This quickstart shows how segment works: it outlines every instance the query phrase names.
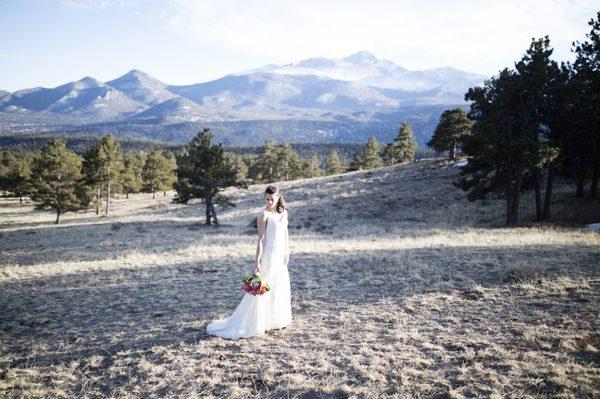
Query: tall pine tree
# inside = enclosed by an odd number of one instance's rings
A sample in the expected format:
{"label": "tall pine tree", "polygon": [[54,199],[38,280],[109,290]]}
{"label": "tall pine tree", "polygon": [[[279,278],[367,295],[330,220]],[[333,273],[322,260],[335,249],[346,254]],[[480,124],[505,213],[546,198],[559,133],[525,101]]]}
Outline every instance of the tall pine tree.
{"label": "tall pine tree", "polygon": [[122,176],[122,191],[126,194],[126,198],[129,198],[129,193],[138,193],[142,190],[143,182],[142,174],[144,163],[144,157],[138,153],[130,153],[125,155],[123,160],[124,168]]}
{"label": "tall pine tree", "polygon": [[414,159],[416,153],[417,147],[415,138],[409,123],[407,122],[403,122],[395,138],[384,147],[384,155],[387,165],[410,162]]}
{"label": "tall pine tree", "polygon": [[467,192],[467,198],[471,201],[485,198],[491,192],[506,199],[506,224],[510,226],[518,225],[518,213],[521,193],[524,189],[523,180],[531,145],[531,137],[527,135],[524,128],[526,120],[519,76],[514,71],[504,68],[497,76],[487,80],[484,85],[469,89],[465,96],[465,100],[472,101],[469,117],[474,123],[471,135],[466,137],[463,146],[463,151],[469,158],[468,164],[460,169],[462,177],[454,184]]}
{"label": "tall pine tree", "polygon": [[556,62],[550,60],[552,50],[548,36],[542,38],[534,39],[523,57],[515,65],[521,84],[521,95],[523,99],[523,110],[525,121],[523,128],[531,140],[530,154],[528,158],[528,180],[532,182],[535,190],[536,219],[540,221],[543,217],[542,202],[542,168],[547,168],[558,154],[558,148],[549,141],[548,128],[551,108],[549,100],[552,82],[556,79],[559,71]]}
{"label": "tall pine tree", "polygon": [[431,138],[426,144],[437,152],[440,153],[448,151],[450,159],[455,160],[457,151],[463,139],[466,135],[470,134],[473,122],[468,117],[467,112],[462,108],[458,107],[453,109],[445,110],[441,115],[437,126]]}
{"label": "tall pine tree", "polygon": [[587,40],[583,42],[574,42],[574,50],[576,57],[573,67],[574,73],[572,84],[576,86],[578,94],[575,99],[577,106],[577,126],[575,130],[576,134],[572,136],[571,147],[581,149],[574,154],[571,162],[577,182],[576,196],[583,197],[583,188],[586,179],[591,177],[590,195],[595,198],[598,194],[598,186],[600,179],[600,10],[595,18],[588,22],[592,29],[586,36]]}
{"label": "tall pine tree", "polygon": [[157,191],[163,191],[171,188],[175,180],[172,178],[173,174],[174,166],[173,162],[166,157],[161,149],[156,149],[149,153],[146,157],[142,171],[143,185],[144,192],[151,192],[154,200]]}
{"label": "tall pine tree", "polygon": [[119,179],[122,173],[123,168],[122,157],[120,153],[120,147],[112,134],[103,137],[98,147],[97,153],[97,157],[99,169],[99,177],[100,181],[104,187],[105,191],[106,200],[105,215],[108,215],[110,208],[111,196],[113,187],[119,184]]}
{"label": "tall pine tree", "polygon": [[322,176],[323,172],[320,166],[320,163],[316,153],[313,153],[309,159],[304,163],[304,176],[308,178]]}
{"label": "tall pine tree", "polygon": [[56,224],[60,223],[60,216],[67,212],[74,211],[84,208],[89,204],[90,198],[85,188],[81,173],[82,160],[79,156],[67,148],[64,139],[54,139],[44,146],[41,151],[34,159],[32,165],[32,183],[33,189],[31,195],[32,200],[36,202],[36,209],[50,209],[56,211]]}
{"label": "tall pine tree", "polygon": [[233,186],[241,188],[247,188],[247,180],[239,180],[235,164],[231,163],[224,155],[221,143],[216,145],[211,143],[213,136],[209,128],[205,128],[192,139],[185,150],[177,155],[177,182],[173,185],[177,193],[174,199],[176,203],[187,203],[194,198],[201,198],[205,204],[206,224],[218,224],[218,221],[215,204],[235,206],[230,199],[220,192],[226,188]]}
{"label": "tall pine tree", "polygon": [[336,150],[334,148],[331,152],[327,161],[326,172],[329,175],[342,173],[344,170],[344,168],[341,162],[338,154]]}
{"label": "tall pine tree", "polygon": [[381,150],[379,145],[375,136],[371,136],[368,140],[363,152],[362,161],[362,166],[366,169],[370,169],[383,166],[383,161],[380,154]]}

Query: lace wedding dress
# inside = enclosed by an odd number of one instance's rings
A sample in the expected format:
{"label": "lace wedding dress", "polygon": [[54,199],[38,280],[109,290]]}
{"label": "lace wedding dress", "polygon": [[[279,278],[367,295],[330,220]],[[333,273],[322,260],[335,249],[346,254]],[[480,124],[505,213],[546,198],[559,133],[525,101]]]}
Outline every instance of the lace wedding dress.
{"label": "lace wedding dress", "polygon": [[229,339],[246,338],[264,334],[268,330],[286,327],[292,322],[291,299],[291,288],[287,265],[284,264],[285,242],[288,225],[287,209],[280,214],[275,212],[265,211],[266,218],[266,226],[263,250],[260,262],[261,278],[268,283],[271,289],[262,295],[254,296],[250,293],[246,293],[237,307],[231,315],[224,319],[214,320],[207,325],[207,333]]}

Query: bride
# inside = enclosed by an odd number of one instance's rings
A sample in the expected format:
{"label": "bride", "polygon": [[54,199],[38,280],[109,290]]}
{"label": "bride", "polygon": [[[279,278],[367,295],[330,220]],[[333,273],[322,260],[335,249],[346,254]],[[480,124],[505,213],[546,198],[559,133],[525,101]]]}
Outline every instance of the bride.
{"label": "bride", "polygon": [[291,289],[287,265],[289,258],[288,214],[283,196],[277,186],[269,185],[265,191],[265,200],[267,204],[257,217],[258,237],[256,260],[252,273],[260,274],[262,280],[267,282],[271,289],[263,294],[255,296],[247,292],[231,316],[224,319],[214,320],[207,325],[207,333],[214,335],[231,339],[251,337],[264,334],[268,330],[284,328],[292,323],[291,300]]}

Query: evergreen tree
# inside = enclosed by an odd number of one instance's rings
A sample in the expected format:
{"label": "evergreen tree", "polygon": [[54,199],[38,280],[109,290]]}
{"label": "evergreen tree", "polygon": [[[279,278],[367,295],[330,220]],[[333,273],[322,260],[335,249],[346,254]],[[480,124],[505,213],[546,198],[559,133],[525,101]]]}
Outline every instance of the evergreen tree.
{"label": "evergreen tree", "polygon": [[261,177],[259,178],[264,182],[273,182],[277,179],[278,156],[278,152],[274,142],[274,140],[270,139],[265,141],[259,160],[258,169]]}
{"label": "evergreen tree", "polygon": [[410,162],[413,160],[417,150],[416,140],[408,122],[403,122],[399,131],[395,138],[384,147],[384,155],[387,165]]}
{"label": "evergreen tree", "polygon": [[462,177],[454,184],[467,192],[467,197],[470,201],[485,198],[488,193],[495,193],[506,199],[506,224],[510,226],[517,225],[520,195],[524,188],[523,182],[525,170],[530,153],[532,141],[525,129],[526,119],[524,108],[520,78],[514,71],[504,68],[497,76],[485,81],[485,85],[469,89],[464,98],[472,101],[469,117],[474,123],[471,135],[466,137],[463,146],[463,152],[469,156],[468,164],[460,169]]}
{"label": "evergreen tree", "polygon": [[93,190],[94,194],[94,205],[96,210],[96,214],[98,215],[102,196],[102,171],[99,156],[99,149],[100,143],[95,143],[86,149],[83,155],[82,168],[85,184]]}
{"label": "evergreen tree", "polygon": [[366,169],[370,169],[383,166],[383,161],[380,155],[381,150],[379,145],[375,136],[371,136],[366,144],[362,158],[363,165],[362,166]]}
{"label": "evergreen tree", "polygon": [[122,176],[122,189],[128,199],[130,193],[138,193],[142,190],[143,182],[142,172],[144,164],[144,159],[142,155],[138,153],[129,153],[124,156],[124,168]]}
{"label": "evergreen tree", "polygon": [[470,133],[473,122],[468,118],[467,113],[463,108],[458,107],[453,109],[446,110],[441,114],[439,122],[431,138],[426,144],[437,152],[440,153],[448,151],[450,159],[455,160],[457,150],[464,137]]}
{"label": "evergreen tree", "polygon": [[210,143],[213,137],[211,130],[206,128],[194,137],[187,146],[186,150],[177,155],[177,181],[174,186],[177,193],[174,199],[176,203],[187,203],[193,198],[199,198],[203,200],[206,206],[206,224],[211,224],[211,219],[214,224],[218,224],[217,215],[214,204],[235,206],[230,199],[221,193],[223,189],[233,186],[247,189],[247,181],[238,179],[238,173],[233,163],[229,162],[223,153],[222,144],[215,145]]}
{"label": "evergreen tree", "polygon": [[236,176],[236,180],[241,181],[247,180],[249,171],[249,167],[248,166],[241,155],[237,154],[229,153],[224,153],[227,162],[233,164],[237,172]]}
{"label": "evergreen tree", "polygon": [[600,10],[595,19],[591,19],[588,23],[591,27],[591,31],[586,36],[587,40],[583,42],[574,42],[574,50],[576,57],[573,66],[574,75],[571,84],[575,86],[577,95],[575,99],[577,115],[573,115],[576,125],[569,144],[573,148],[577,149],[575,153],[571,152],[571,162],[577,184],[576,196],[582,197],[585,179],[591,177],[590,195],[595,198],[598,194],[598,186],[600,179]]}
{"label": "evergreen tree", "polygon": [[104,136],[98,146],[97,157],[99,168],[99,177],[100,181],[104,187],[105,191],[106,200],[105,215],[108,215],[110,207],[111,195],[113,187],[119,183],[119,179],[123,169],[122,156],[120,153],[119,145],[112,134],[108,134],[107,136]]}
{"label": "evergreen tree", "polygon": [[535,192],[536,217],[539,221],[543,218],[542,209],[542,176],[541,169],[547,167],[558,154],[558,149],[550,140],[548,133],[548,125],[552,115],[548,114],[551,109],[549,100],[552,82],[558,77],[558,65],[549,58],[553,51],[550,47],[550,42],[548,36],[537,40],[533,39],[531,45],[522,58],[515,66],[520,80],[521,90],[524,105],[522,111],[525,115],[525,124],[523,128],[531,138],[530,153],[527,160],[528,168],[528,178],[533,184]]}
{"label": "evergreen tree", "polygon": [[334,148],[331,152],[329,157],[327,161],[326,172],[328,175],[337,174],[343,173],[344,169],[337,152]]}
{"label": "evergreen tree", "polygon": [[173,170],[173,163],[164,155],[163,150],[157,149],[149,153],[146,158],[142,171],[143,187],[144,191],[153,194],[153,199],[155,199],[156,192],[172,188],[173,181],[171,177]]}
{"label": "evergreen tree", "polygon": [[289,171],[289,176],[291,180],[299,179],[303,177],[303,164],[298,153],[292,150],[288,156],[288,164],[287,164]]}
{"label": "evergreen tree", "polygon": [[363,165],[364,163],[362,158],[360,154],[356,153],[352,156],[352,157],[347,170],[350,171],[356,171],[362,169],[363,169]]}
{"label": "evergreen tree", "polygon": [[322,170],[320,167],[320,163],[316,154],[314,152],[309,159],[304,163],[304,176],[308,178],[322,176]]}
{"label": "evergreen tree", "polygon": [[294,158],[293,154],[295,153],[291,146],[288,142],[284,142],[276,148],[277,156],[276,168],[277,172],[276,174],[278,180],[285,180],[285,181],[293,179],[293,175],[292,166],[290,161]]}
{"label": "evergreen tree", "polygon": [[546,189],[543,207],[543,219],[550,219],[550,206],[553,189],[554,175],[562,170],[571,150],[569,146],[569,138],[577,131],[574,127],[574,118],[577,118],[577,111],[574,107],[574,102],[573,98],[576,96],[571,81],[572,72],[568,64],[562,62],[560,67],[555,77],[551,81],[549,86],[547,102],[547,128],[544,133],[551,145],[559,149],[557,156],[548,164],[547,168]]}
{"label": "evergreen tree", "polygon": [[19,202],[22,203],[23,197],[29,195],[32,189],[31,182],[31,166],[34,156],[33,152],[16,149],[6,151],[3,161],[4,169],[1,179],[3,180],[3,188],[11,192],[17,197],[19,197]]}
{"label": "evergreen tree", "polygon": [[176,158],[173,153],[169,151],[163,150],[163,155],[166,161],[164,167],[161,184],[161,188],[163,191],[163,196],[166,196],[166,190],[172,190],[174,184],[177,180],[175,173],[177,167]]}
{"label": "evergreen tree", "polygon": [[31,195],[32,200],[37,202],[36,209],[50,209],[56,211],[56,225],[60,220],[60,216],[66,212],[74,211],[84,208],[89,204],[90,198],[84,186],[81,171],[82,162],[80,157],[72,151],[67,149],[65,141],[61,139],[53,139],[50,143],[46,144],[41,151],[34,159],[32,163],[32,183],[33,189]]}
{"label": "evergreen tree", "polygon": [[4,196],[6,196],[8,191],[9,183],[8,175],[10,160],[11,155],[9,150],[0,149],[0,190],[2,190]]}

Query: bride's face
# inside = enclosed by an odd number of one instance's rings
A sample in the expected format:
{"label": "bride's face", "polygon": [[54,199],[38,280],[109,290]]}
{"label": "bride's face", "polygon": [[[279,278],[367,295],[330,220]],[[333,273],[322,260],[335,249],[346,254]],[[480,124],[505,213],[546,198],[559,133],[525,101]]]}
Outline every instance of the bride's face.
{"label": "bride's face", "polygon": [[275,204],[276,204],[278,199],[278,195],[276,194],[271,194],[267,193],[266,195],[265,193],[265,201],[267,204],[269,208],[274,208]]}

